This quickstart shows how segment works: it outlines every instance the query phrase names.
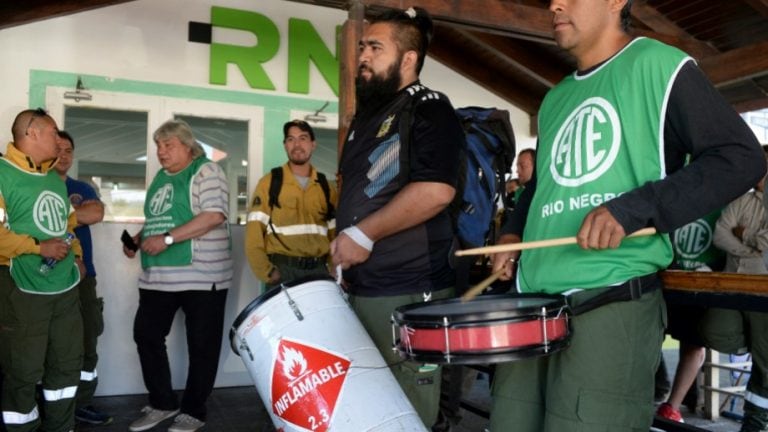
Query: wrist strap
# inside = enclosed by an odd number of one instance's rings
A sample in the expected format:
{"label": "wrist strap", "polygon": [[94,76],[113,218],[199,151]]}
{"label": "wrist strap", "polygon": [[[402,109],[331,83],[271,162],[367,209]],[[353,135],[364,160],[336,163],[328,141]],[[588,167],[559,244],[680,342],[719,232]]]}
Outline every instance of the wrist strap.
{"label": "wrist strap", "polygon": [[356,243],[368,251],[372,251],[374,243],[365,233],[356,226],[352,225],[341,232],[349,237]]}

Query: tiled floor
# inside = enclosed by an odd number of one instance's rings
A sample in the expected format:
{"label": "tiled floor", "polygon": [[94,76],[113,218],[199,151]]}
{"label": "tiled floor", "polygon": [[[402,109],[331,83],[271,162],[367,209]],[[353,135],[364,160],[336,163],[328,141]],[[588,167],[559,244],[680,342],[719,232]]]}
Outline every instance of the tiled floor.
{"label": "tiled floor", "polygon": [[[201,432],[267,432],[273,430],[254,387],[216,388],[208,402],[209,415],[206,426]],[[140,410],[146,403],[146,395],[134,395],[130,396],[102,397],[95,399],[95,405],[100,409],[113,415],[114,419],[110,425],[97,427],[81,425],[78,431],[103,432],[125,432],[132,421],[141,415]],[[731,420],[722,418],[715,422],[701,418],[700,414],[689,412],[683,408],[683,413],[686,423],[713,432],[737,431],[741,425]],[[453,427],[452,432],[482,432],[487,424],[487,419],[463,410],[461,421]],[[477,405],[487,408],[490,398],[487,375],[482,375],[476,380],[467,399]],[[677,362],[676,350],[665,350],[665,356],[669,370],[673,372]],[[168,420],[149,431],[152,432],[165,431],[173,420]]]}

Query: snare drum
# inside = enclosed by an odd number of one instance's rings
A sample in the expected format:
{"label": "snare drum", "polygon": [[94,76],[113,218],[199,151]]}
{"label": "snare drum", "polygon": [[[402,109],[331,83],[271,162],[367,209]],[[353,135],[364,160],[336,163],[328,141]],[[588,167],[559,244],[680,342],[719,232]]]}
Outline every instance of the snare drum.
{"label": "snare drum", "polygon": [[394,343],[401,356],[419,362],[469,364],[503,362],[544,355],[558,351],[568,346],[570,339],[570,311],[563,296],[517,294],[483,296],[465,303],[458,299],[442,300],[408,305],[397,308],[392,317]]}

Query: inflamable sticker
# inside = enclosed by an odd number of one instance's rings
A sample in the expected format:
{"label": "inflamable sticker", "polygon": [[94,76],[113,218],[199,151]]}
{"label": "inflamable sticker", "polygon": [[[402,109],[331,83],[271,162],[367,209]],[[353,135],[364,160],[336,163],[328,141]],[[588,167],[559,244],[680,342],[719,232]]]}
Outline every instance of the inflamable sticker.
{"label": "inflamable sticker", "polygon": [[342,355],[319,347],[307,345],[291,339],[280,339],[272,369],[271,392],[271,409],[276,416],[303,430],[315,432],[323,432],[329,429],[342,388],[347,376],[351,361]]}

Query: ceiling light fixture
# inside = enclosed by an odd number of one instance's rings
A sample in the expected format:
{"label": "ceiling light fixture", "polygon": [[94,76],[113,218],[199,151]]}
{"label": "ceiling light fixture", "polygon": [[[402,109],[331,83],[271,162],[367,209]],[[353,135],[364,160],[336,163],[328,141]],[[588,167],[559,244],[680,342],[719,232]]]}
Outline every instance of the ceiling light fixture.
{"label": "ceiling light fixture", "polygon": [[88,101],[92,100],[92,96],[90,93],[86,92],[80,76],[78,76],[75,91],[69,91],[65,92],[63,97],[66,99],[71,99],[77,102],[84,100]]}
{"label": "ceiling light fixture", "polygon": [[326,101],[324,105],[313,114],[308,114],[304,116],[304,121],[319,123],[327,121],[327,117],[321,114],[324,109],[329,105],[330,101]]}

